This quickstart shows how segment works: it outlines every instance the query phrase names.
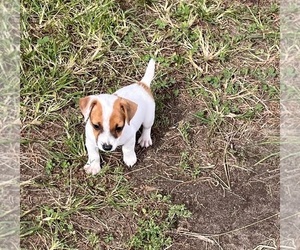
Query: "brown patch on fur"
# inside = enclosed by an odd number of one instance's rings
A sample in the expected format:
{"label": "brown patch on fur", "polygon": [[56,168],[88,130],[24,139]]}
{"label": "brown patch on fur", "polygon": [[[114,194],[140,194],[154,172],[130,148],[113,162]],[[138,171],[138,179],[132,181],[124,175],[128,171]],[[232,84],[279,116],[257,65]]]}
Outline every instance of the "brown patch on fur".
{"label": "brown patch on fur", "polygon": [[87,97],[80,98],[79,103],[79,107],[81,111],[81,112],[84,116],[86,112],[86,110],[88,107],[89,101],[90,103],[90,98],[92,97],[88,96],[85,96]]}
{"label": "brown patch on fur", "polygon": [[144,88],[144,89],[154,100],[153,94],[149,86],[148,87],[145,83],[141,82],[138,82],[138,85]]}
{"label": "brown patch on fur", "polygon": [[130,121],[133,117],[137,109],[137,104],[129,100],[122,98],[118,98],[115,102],[113,106],[113,111],[109,121],[110,129],[111,134],[116,138],[117,138],[121,135],[123,127],[125,126],[125,124],[126,120],[129,125]]}
{"label": "brown patch on fur", "polygon": [[91,108],[90,117],[90,121],[93,127],[93,132],[96,139],[97,141],[98,136],[103,130],[103,117],[102,106],[100,102],[99,101],[95,101],[90,105],[92,106]]}
{"label": "brown patch on fur", "polygon": [[126,116],[125,118],[125,113],[121,111],[120,106],[119,108],[117,104],[115,104],[119,101],[116,101],[114,105],[113,111],[111,116],[110,119],[109,123],[110,129],[111,134],[116,138],[117,138],[121,135],[122,131],[118,131],[117,129],[118,127],[123,128],[125,124]]}

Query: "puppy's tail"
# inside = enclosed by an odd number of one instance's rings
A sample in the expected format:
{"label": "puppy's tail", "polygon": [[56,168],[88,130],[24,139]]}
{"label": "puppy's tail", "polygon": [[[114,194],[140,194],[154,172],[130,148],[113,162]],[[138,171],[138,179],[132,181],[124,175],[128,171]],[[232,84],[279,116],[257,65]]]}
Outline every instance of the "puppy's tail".
{"label": "puppy's tail", "polygon": [[155,63],[154,59],[150,59],[150,60],[147,67],[145,74],[141,81],[141,82],[145,84],[146,84],[149,88],[152,80],[153,80],[155,71]]}

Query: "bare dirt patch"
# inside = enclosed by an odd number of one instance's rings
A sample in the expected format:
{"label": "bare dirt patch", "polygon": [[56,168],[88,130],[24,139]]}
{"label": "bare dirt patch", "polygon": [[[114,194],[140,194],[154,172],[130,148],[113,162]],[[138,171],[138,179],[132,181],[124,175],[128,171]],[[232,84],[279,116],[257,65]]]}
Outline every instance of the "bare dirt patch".
{"label": "bare dirt patch", "polygon": [[[276,136],[278,129],[277,125],[265,123],[266,120],[276,120],[275,116],[265,116],[265,118],[251,124],[241,121],[231,125],[230,132],[225,134],[217,132],[213,140],[208,138],[209,132],[206,127],[200,124],[189,113],[195,111],[192,103],[180,108],[176,106],[166,112],[170,116],[173,126],[168,128],[165,134],[163,128],[154,128],[155,145],[145,152],[141,152],[141,161],[138,167],[127,172],[135,186],[145,185],[154,187],[171,196],[174,203],[183,204],[194,214],[190,219],[177,221],[177,227],[171,233],[174,237],[174,243],[171,249],[239,249],[253,249],[257,246],[267,244],[273,247],[279,239],[278,209],[279,205],[279,180],[278,157],[271,157],[261,162],[264,158],[269,156],[271,152],[278,152],[278,145],[261,145],[268,136]],[[182,122],[182,117],[190,123],[190,142],[186,143],[178,128]],[[188,152],[188,162],[189,168],[186,170],[182,169],[182,152]],[[224,163],[224,152],[231,149],[233,154]],[[197,234],[214,240],[214,245],[203,239],[197,238]],[[191,172],[195,171],[197,165],[200,169],[198,176],[191,176]],[[186,101],[178,99],[178,104]]]}

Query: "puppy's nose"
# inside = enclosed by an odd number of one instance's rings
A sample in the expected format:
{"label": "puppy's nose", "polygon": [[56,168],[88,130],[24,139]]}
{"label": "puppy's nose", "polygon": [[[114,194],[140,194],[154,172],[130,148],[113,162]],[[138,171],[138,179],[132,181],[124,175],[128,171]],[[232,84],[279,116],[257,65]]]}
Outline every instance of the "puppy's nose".
{"label": "puppy's nose", "polygon": [[102,146],[105,151],[110,151],[112,149],[112,145],[104,143]]}

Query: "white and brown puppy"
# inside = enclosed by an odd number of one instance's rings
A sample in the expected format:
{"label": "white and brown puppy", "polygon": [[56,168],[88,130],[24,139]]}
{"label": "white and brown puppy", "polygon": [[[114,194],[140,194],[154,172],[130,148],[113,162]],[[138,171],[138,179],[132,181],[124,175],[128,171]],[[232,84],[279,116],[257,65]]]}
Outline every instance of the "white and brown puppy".
{"label": "white and brown puppy", "polygon": [[106,152],[115,150],[118,146],[122,146],[123,158],[126,165],[130,167],[136,163],[137,159],[135,151],[136,133],[142,125],[143,129],[141,136],[138,141],[142,147],[147,147],[153,144],[150,135],[155,115],[155,104],[152,93],[150,89],[150,84],[154,77],[155,63],[152,58],[149,62],[144,76],[140,82],[121,88],[113,94],[104,94],[88,96],[80,99],[79,103],[80,109],[84,117],[86,124],[85,128],[86,138],[86,146],[88,153],[88,161],[84,168],[87,173],[96,174],[101,170],[100,162],[99,149]]}

